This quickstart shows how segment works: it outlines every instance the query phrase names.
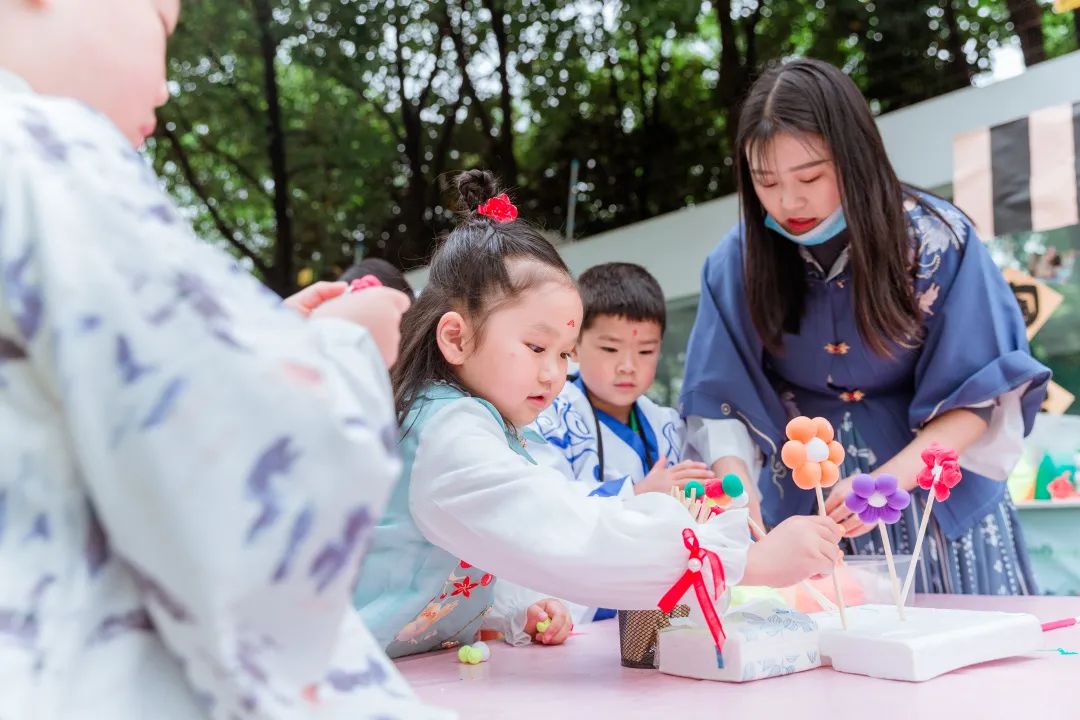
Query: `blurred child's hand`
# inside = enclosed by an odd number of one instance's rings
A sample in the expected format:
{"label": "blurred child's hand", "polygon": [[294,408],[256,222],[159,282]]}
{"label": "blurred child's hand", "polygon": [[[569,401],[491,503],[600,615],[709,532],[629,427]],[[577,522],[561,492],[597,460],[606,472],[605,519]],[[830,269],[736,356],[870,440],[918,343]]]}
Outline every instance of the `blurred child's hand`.
{"label": "blurred child's hand", "polygon": [[[569,611],[562,601],[551,598],[540,601],[529,607],[527,611],[525,631],[536,642],[548,645],[556,645],[564,643],[573,628]],[[545,621],[551,621],[544,631],[537,631],[537,624]]]}
{"label": "blurred child's hand", "polygon": [[713,474],[706,464],[687,460],[667,468],[667,459],[662,455],[647,476],[634,486],[635,495],[647,492],[655,492],[668,493],[674,485],[681,489],[687,482],[694,480],[703,481],[713,479]]}
{"label": "blurred child's hand", "polygon": [[763,538],[750,546],[745,574],[741,584],[786,587],[812,576],[831,574],[842,554],[837,544],[843,536],[843,528],[830,519],[817,516],[794,516],[781,523]]}
{"label": "blurred child's hand", "polygon": [[304,316],[309,316],[313,310],[326,301],[342,295],[346,290],[348,286],[345,282],[332,282],[320,281],[303,289],[282,301],[283,304]]}
{"label": "blurred child's hand", "polygon": [[335,317],[362,325],[371,333],[388,368],[396,362],[400,341],[400,325],[402,316],[411,303],[405,293],[386,287],[372,287],[359,292],[345,294],[324,302],[311,312],[311,317]]}

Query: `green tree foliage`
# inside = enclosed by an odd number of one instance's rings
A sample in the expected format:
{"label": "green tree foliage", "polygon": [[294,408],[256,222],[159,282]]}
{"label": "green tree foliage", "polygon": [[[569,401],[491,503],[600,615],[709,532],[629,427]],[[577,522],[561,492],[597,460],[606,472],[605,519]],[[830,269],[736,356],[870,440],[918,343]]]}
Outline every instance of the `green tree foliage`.
{"label": "green tree foliage", "polygon": [[[1075,14],[1054,15],[1050,0],[666,0],[643,3],[593,0],[202,0],[188,5],[171,49],[172,101],[161,110],[161,124],[149,147],[158,170],[203,237],[227,247],[273,288],[285,294],[308,278],[333,277],[361,255],[383,256],[408,269],[424,262],[439,235],[452,225],[454,209],[446,181],[454,171],[480,165],[495,170],[516,195],[525,217],[565,235],[570,196],[576,205],[574,237],[592,234],[728,193],[732,190],[731,147],[740,101],[763,66],[805,54],[832,62],[849,72],[879,112],[889,111],[966,85],[988,69],[992,49],[1018,41],[1029,64],[1076,48],[1080,27]],[[578,163],[577,185],[569,188],[573,161]]]}

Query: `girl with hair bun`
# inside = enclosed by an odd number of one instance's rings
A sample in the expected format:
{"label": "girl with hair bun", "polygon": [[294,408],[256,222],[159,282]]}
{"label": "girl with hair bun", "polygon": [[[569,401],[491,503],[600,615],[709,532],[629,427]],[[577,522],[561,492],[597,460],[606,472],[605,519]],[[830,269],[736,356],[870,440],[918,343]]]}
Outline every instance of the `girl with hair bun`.
{"label": "girl with hair bun", "polygon": [[745,512],[737,509],[697,526],[680,503],[664,493],[649,493],[628,500],[581,497],[557,470],[536,464],[528,448],[546,441],[525,428],[561,392],[582,319],[582,305],[572,277],[554,247],[534,228],[518,218],[516,209],[488,172],[473,170],[456,178],[462,206],[460,223],[443,241],[432,258],[428,283],[404,318],[400,358],[392,374],[404,466],[403,476],[376,531],[354,596],[359,611],[392,658],[472,642],[481,626],[500,630],[510,643],[562,643],[572,628],[566,607],[551,594],[591,607],[651,608],[687,570],[688,557],[683,531],[691,526],[702,547],[716,554],[723,566],[723,582],[784,585],[833,568],[840,528],[826,519],[799,518],[750,548]]}

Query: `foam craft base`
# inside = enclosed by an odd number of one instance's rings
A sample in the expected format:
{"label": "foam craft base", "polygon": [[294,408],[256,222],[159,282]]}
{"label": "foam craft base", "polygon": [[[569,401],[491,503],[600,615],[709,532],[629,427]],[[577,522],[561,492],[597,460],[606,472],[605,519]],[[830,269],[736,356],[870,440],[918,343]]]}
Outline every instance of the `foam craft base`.
{"label": "foam craft base", "polygon": [[1042,632],[1039,620],[1030,614],[909,607],[905,609],[906,621],[900,621],[894,605],[864,605],[847,609],[848,631],[841,628],[838,616],[821,613],[812,616],[820,625],[820,646],[823,664],[830,664],[838,671],[886,679],[917,682],[924,681],[963,667],[1037,651],[1041,644]]}
{"label": "foam craft base", "polygon": [[670,626],[659,631],[657,652],[658,668],[663,673],[691,678],[732,682],[742,682],[785,675],[821,666],[818,624],[806,615],[789,609],[755,603],[724,615],[724,626],[727,637],[722,654],[717,651],[713,637],[707,628],[689,619],[673,619]]}
{"label": "foam craft base", "polygon": [[657,657],[660,672],[690,678],[731,682],[743,682],[785,675],[830,665],[837,671],[885,679],[916,682],[925,681],[962,667],[1037,651],[1041,644],[1042,631],[1038,619],[1028,614],[906,607],[906,621],[900,622],[894,605],[866,605],[847,608],[849,630],[842,630],[837,614],[819,613],[809,616],[787,609],[752,605],[724,615],[727,638],[723,653],[718,653],[709,630],[690,619],[679,620],[659,633]]}

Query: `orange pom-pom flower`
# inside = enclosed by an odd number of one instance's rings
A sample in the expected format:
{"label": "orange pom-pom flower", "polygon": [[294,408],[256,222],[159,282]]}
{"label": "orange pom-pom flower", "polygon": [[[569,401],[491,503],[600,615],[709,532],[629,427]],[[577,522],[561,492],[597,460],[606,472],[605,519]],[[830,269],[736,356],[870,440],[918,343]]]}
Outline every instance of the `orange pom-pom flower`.
{"label": "orange pom-pom flower", "polygon": [[834,431],[830,423],[823,417],[810,418],[801,416],[791,420],[786,427],[786,434],[789,439],[784,445],[781,452],[781,460],[791,470],[795,484],[802,489],[811,490],[820,485],[823,488],[833,486],[839,479],[839,466],[843,462],[845,454],[842,446],[834,440]]}

